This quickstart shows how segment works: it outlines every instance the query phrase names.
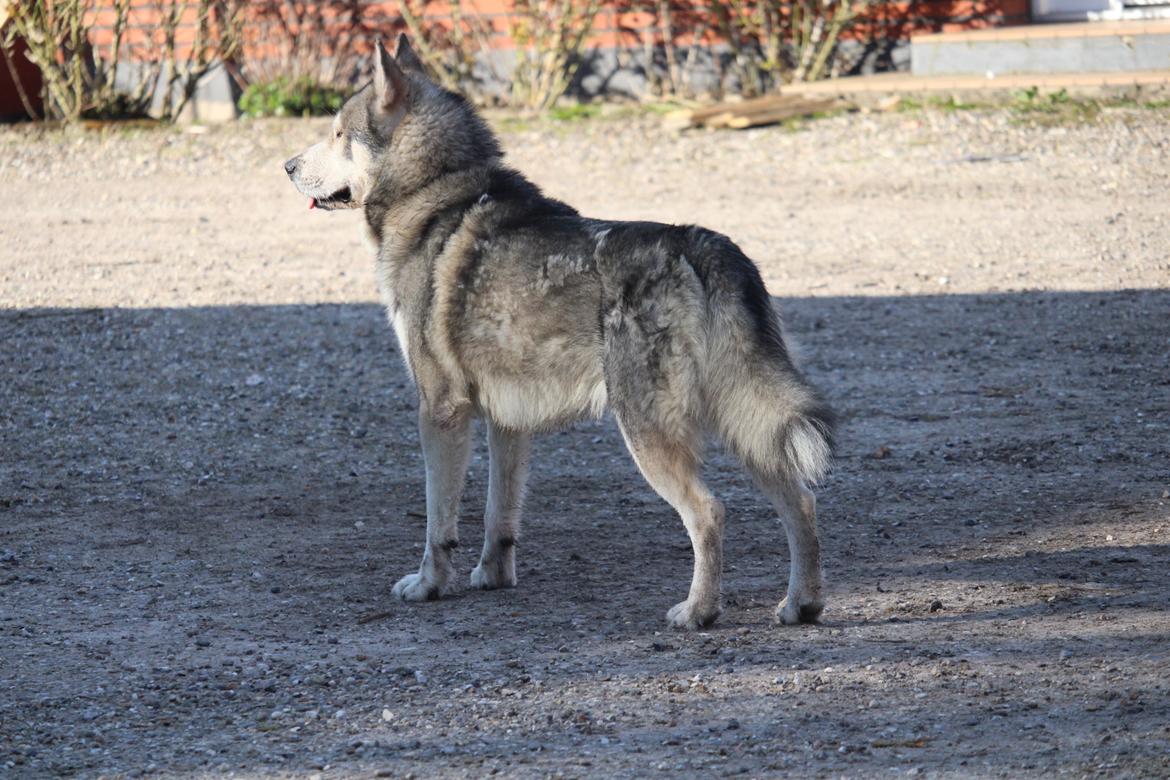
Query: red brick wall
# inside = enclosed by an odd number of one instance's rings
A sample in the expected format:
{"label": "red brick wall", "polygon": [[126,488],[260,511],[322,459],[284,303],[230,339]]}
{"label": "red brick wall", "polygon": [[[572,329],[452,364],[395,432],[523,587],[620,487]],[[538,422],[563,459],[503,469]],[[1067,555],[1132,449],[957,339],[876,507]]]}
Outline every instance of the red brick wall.
{"label": "red brick wall", "polygon": [[[924,0],[920,2],[894,2],[877,5],[848,37],[854,38],[875,36],[889,40],[908,40],[912,32],[931,32],[1028,23],[1028,0]],[[399,3],[374,0],[337,0],[306,4],[302,0],[298,5],[325,8],[324,16],[341,41],[364,48],[375,35],[390,38],[405,27],[399,13]],[[598,18],[589,46],[611,47],[618,44],[628,46],[637,43],[637,31],[645,31],[653,22],[653,17],[645,13],[629,12],[630,0],[610,0]],[[279,37],[289,35],[274,19],[273,9],[285,4],[277,0],[254,0],[250,3],[248,32],[249,56],[262,56],[267,47],[277,48]],[[463,5],[465,16],[481,19],[493,28],[492,45],[498,48],[511,48],[513,44],[509,35],[511,0],[471,0]],[[145,28],[152,24],[152,0],[133,0],[136,27],[128,37],[129,52],[137,52]],[[708,5],[683,1],[676,3],[676,43],[689,44],[693,39],[693,30],[688,25],[687,7]],[[106,0],[98,0],[97,27],[94,44],[106,46],[113,15]],[[444,24],[449,20],[450,4],[442,1],[426,3],[424,19],[429,23]],[[180,34],[179,42],[189,42],[192,36],[191,27]],[[705,43],[718,42],[709,34],[705,36]]]}

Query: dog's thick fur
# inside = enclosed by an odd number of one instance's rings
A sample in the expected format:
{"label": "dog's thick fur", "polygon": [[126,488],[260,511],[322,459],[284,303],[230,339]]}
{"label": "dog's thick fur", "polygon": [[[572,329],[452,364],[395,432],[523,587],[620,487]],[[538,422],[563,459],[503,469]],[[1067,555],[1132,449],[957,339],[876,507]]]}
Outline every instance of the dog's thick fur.
{"label": "dog's thick fur", "polygon": [[689,629],[708,625],[719,615],[724,508],[699,477],[704,440],[711,433],[737,454],[775,506],[786,531],[792,560],[787,594],[776,611],[782,623],[815,622],[824,607],[814,496],[809,489],[829,468],[832,426],[831,410],[794,366],[781,334],[780,323],[756,267],[729,238],[699,227],[587,220],[504,165],[497,139],[465,100],[431,82],[403,37],[394,58],[378,45],[374,82],[349,100],[335,119],[330,138],[285,163],[294,184],[320,208],[362,208],[377,251],[378,284],[420,400],[419,422],[426,467],[427,535],[421,569],[398,582],[392,592],[406,601],[440,598],[452,585],[458,506],[466,472],[471,418],[486,418],[490,445],[490,471],[483,551],[470,583],[482,589],[515,586],[515,550],[532,434],[612,409],[636,464],[650,484],[680,514],[694,547],[695,563],[689,597],[666,613],[670,624]]}

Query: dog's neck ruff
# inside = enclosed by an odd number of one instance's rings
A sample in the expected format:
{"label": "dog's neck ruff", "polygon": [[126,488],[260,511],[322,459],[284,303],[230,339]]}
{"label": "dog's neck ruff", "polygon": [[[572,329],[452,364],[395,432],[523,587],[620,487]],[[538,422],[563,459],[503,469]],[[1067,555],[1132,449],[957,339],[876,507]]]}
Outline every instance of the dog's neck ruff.
{"label": "dog's neck ruff", "polygon": [[411,246],[426,226],[429,215],[463,203],[470,206],[487,202],[491,197],[489,192],[494,174],[501,168],[494,158],[491,163],[441,175],[408,193],[394,195],[379,183],[365,200],[364,207],[367,224],[374,238],[381,244],[389,242],[399,246]]}

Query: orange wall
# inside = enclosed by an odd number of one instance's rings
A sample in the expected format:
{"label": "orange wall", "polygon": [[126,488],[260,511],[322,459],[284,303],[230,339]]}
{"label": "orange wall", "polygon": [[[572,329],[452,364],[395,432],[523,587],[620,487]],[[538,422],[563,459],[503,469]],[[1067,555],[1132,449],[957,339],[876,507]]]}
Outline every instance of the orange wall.
{"label": "orange wall", "polygon": [[[912,32],[962,29],[1028,23],[1028,0],[924,0],[920,2],[892,2],[876,6],[847,38],[875,37],[892,40],[908,40]],[[399,3],[374,0],[326,0],[322,4],[299,1],[298,5],[325,8],[326,27],[350,44],[364,49],[375,36],[390,38],[406,27],[399,14]],[[610,0],[598,17],[588,45],[604,47],[639,45],[640,35],[651,34],[660,39],[660,33],[650,30],[654,20],[650,14],[629,11],[630,0]],[[285,4],[277,0],[252,0],[249,11],[249,56],[263,56],[266,49],[275,50],[287,35],[272,12]],[[463,4],[465,18],[475,18],[492,27],[491,43],[494,48],[513,48],[510,31],[512,0],[471,0]],[[157,20],[152,9],[155,0],[133,0],[133,29],[128,33],[125,51],[131,57],[143,57],[141,43]],[[687,6],[709,7],[708,3],[683,2],[675,3],[675,42],[683,46],[693,41],[693,30],[688,23]],[[113,16],[108,0],[99,0],[94,19],[97,25],[94,44],[107,46]],[[443,26],[450,21],[450,3],[438,1],[424,4],[424,22]],[[194,29],[187,26],[178,37],[180,44],[190,43]],[[717,42],[709,32],[704,38],[705,43]],[[194,18],[193,10],[186,14],[189,21]]]}

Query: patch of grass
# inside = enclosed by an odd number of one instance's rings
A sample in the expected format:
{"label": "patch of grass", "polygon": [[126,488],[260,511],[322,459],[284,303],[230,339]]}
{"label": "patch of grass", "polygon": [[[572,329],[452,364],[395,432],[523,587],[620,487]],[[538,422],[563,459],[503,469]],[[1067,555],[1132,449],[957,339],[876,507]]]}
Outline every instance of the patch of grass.
{"label": "patch of grass", "polygon": [[912,97],[901,97],[895,106],[895,110],[901,113],[905,113],[921,111],[925,108],[924,102]]}
{"label": "patch of grass", "polygon": [[493,113],[488,116],[490,124],[499,132],[504,133],[517,133],[526,132],[535,128],[538,124],[535,120],[530,117],[509,113],[505,114],[501,113]]}
{"label": "patch of grass", "polygon": [[911,97],[901,97],[894,110],[901,112],[909,112],[920,111],[929,109],[947,112],[975,110],[985,108],[985,105],[965,102],[954,95],[943,96],[929,96],[923,99],[919,99]]}
{"label": "patch of grass", "polygon": [[574,104],[553,106],[548,112],[548,116],[555,121],[568,122],[586,120],[602,116],[602,105],[594,103],[578,103]]}
{"label": "patch of grass", "polygon": [[964,102],[955,95],[949,95],[945,97],[933,96],[927,99],[926,104],[929,108],[946,112],[965,111],[973,110],[983,107],[977,104]]}
{"label": "patch of grass", "polygon": [[253,117],[315,116],[337,113],[349,94],[335,88],[306,78],[293,80],[278,78],[272,81],[251,84],[244,91],[239,100],[239,109],[244,116]]}
{"label": "patch of grass", "polygon": [[1013,94],[1009,109],[1017,115],[1017,123],[1039,126],[1051,126],[1084,124],[1096,120],[1101,113],[1102,105],[1100,100],[1084,98],[1074,98],[1063,88],[1044,96],[1038,88],[1034,86]]}
{"label": "patch of grass", "polygon": [[1149,110],[1161,110],[1170,108],[1170,99],[1158,99],[1154,100],[1145,101],[1140,104],[1142,108]]}
{"label": "patch of grass", "polygon": [[639,105],[640,111],[656,115],[664,115],[680,109],[684,107],[682,103],[662,102],[648,102]]}
{"label": "patch of grass", "polygon": [[541,129],[558,133],[571,132],[571,126],[575,123],[621,121],[648,116],[658,117],[678,109],[681,105],[667,102],[641,103],[599,102],[585,103],[563,103],[549,109],[542,113],[525,110],[505,109],[492,109],[485,113],[491,124],[502,132],[523,132],[535,129]]}

